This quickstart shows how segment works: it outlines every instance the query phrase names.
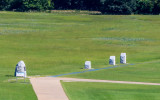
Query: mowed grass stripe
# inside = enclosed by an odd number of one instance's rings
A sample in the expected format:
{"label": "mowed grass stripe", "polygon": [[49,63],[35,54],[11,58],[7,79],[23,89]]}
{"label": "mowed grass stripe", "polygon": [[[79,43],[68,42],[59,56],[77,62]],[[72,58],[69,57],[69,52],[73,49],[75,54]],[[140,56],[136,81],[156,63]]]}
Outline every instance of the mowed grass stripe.
{"label": "mowed grass stripe", "polygon": [[62,82],[63,86],[64,89],[68,96],[70,100],[104,100],[156,100],[160,99],[159,92],[160,94],[159,86],[155,86],[137,85],[122,84],[106,83],[99,83],[81,82]]}

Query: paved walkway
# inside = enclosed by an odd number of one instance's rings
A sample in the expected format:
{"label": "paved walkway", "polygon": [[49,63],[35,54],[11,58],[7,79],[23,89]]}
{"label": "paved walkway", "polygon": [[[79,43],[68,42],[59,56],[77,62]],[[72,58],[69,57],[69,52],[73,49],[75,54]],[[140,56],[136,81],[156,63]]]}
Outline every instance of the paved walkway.
{"label": "paved walkway", "polygon": [[122,81],[118,81],[106,80],[102,80],[88,79],[84,79],[68,78],[63,78],[47,77],[39,77],[37,78],[30,78],[31,83],[36,94],[38,98],[38,100],[69,100],[64,91],[61,85],[60,80],[63,80],[65,82],[99,82],[114,83],[129,84],[134,84],[149,85],[160,85],[160,83],[152,83],[140,82],[136,82]]}
{"label": "paved walkway", "polygon": [[31,78],[30,80],[34,90],[38,98],[38,100],[69,100],[64,91],[62,87],[59,79],[44,77],[40,77],[42,78]]}

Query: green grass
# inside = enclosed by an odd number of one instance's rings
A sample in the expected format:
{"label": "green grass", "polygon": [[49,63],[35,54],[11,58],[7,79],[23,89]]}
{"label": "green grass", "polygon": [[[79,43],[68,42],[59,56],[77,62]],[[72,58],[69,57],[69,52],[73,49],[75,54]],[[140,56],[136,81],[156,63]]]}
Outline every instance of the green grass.
{"label": "green grass", "polygon": [[159,100],[160,98],[160,94],[159,96],[160,91],[160,87],[158,86],[139,85],[130,85],[122,84],[104,83],[94,83],[86,82],[62,82],[62,84],[66,93],[70,100]]}
{"label": "green grass", "polygon": [[37,98],[29,82],[23,83],[25,82],[18,82],[20,81],[19,79],[17,83],[16,81],[6,82],[1,82],[0,85],[1,86],[0,89],[0,100],[37,100]]}
{"label": "green grass", "polygon": [[[79,71],[83,71],[84,63],[87,59],[88,60],[92,61],[92,68],[101,68],[111,66],[108,63],[109,56],[115,55],[117,63],[119,62],[119,57],[121,52],[127,52],[127,62],[136,64],[133,66],[128,66],[120,68],[105,70],[82,74],[78,74],[73,76],[67,76],[70,77],[88,78],[101,79],[120,80],[133,81],[160,82],[159,79],[160,78],[159,71],[160,70],[159,63],[160,56],[159,52],[160,48],[160,27],[160,19],[159,15],[155,16],[149,15],[146,16],[142,15],[135,15],[125,16],[117,15],[113,16],[109,15],[84,15],[68,14],[46,13],[32,13],[10,12],[0,12],[0,83],[5,89],[0,88],[0,94],[5,90],[4,94],[10,94],[10,96],[6,97],[6,100],[11,100],[14,95],[20,92],[15,90],[16,85],[18,90],[22,88],[31,88],[30,84],[26,85],[26,84],[20,86],[19,88],[17,84],[6,82],[10,79],[14,78],[9,76],[13,76],[15,67],[18,61],[23,60],[26,64],[27,69],[27,73],[29,76],[38,75],[55,75]],[[153,62],[151,63],[143,63],[145,62]],[[31,93],[33,93],[32,89],[30,89]],[[9,88],[8,92],[6,90]],[[12,93],[13,90],[15,93]]]}
{"label": "green grass", "polygon": [[159,81],[160,75],[160,70],[159,65],[160,67],[160,61],[155,62],[141,63],[134,64],[136,65],[131,65],[127,66],[114,68],[101,70],[92,72],[88,72],[74,75],[68,75],[67,77],[83,78],[92,79],[96,79],[111,80],[128,81],[132,81],[147,82],[160,83],[160,79]]}

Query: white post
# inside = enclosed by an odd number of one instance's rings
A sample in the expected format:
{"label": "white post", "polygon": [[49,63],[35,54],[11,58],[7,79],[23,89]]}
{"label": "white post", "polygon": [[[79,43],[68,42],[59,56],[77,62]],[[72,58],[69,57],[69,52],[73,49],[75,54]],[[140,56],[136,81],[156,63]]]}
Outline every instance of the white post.
{"label": "white post", "polygon": [[25,71],[24,73],[24,84],[25,82]]}
{"label": "white post", "polygon": [[17,75],[16,78],[16,83],[18,80],[17,79]]}
{"label": "white post", "polygon": [[91,61],[86,61],[85,64],[85,69],[91,69]]}
{"label": "white post", "polygon": [[120,58],[120,63],[125,64],[126,64],[126,53],[121,53]]}
{"label": "white post", "polygon": [[110,56],[109,63],[111,65],[115,65],[116,61],[115,60],[115,56]]}

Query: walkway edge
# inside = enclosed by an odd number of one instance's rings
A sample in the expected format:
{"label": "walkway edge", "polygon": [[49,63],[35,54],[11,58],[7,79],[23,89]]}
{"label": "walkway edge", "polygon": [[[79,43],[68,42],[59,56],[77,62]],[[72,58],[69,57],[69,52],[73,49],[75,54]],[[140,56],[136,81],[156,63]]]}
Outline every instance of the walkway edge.
{"label": "walkway edge", "polygon": [[85,79],[69,78],[63,78],[47,77],[40,77],[36,78],[30,78],[30,81],[35,92],[37,96],[38,100],[69,100],[67,96],[64,91],[64,88],[62,86],[61,81],[60,83],[61,80],[65,82],[99,82],[112,83],[129,84],[150,85],[160,85],[160,83],[154,83],[140,82],[136,82],[124,81],[120,81],[104,80],[89,79]]}

